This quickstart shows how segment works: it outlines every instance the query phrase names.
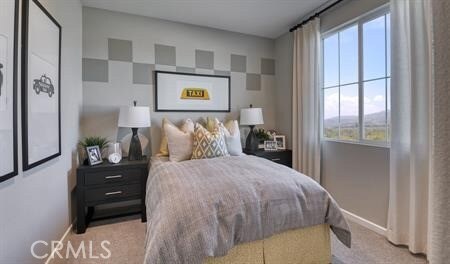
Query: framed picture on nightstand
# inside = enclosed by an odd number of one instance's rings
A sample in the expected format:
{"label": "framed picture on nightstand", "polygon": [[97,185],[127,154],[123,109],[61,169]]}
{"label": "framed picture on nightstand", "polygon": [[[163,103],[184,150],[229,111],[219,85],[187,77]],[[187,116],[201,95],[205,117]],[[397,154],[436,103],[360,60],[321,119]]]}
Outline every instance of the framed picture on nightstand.
{"label": "framed picture on nightstand", "polygon": [[100,164],[103,162],[101,152],[99,146],[89,146],[87,147],[86,148],[86,152],[88,156],[89,165],[93,166],[94,165]]}
{"label": "framed picture on nightstand", "polygon": [[274,137],[274,141],[276,141],[277,149],[278,150],[285,150],[286,148],[286,139],[284,135],[275,135]]}
{"label": "framed picture on nightstand", "polygon": [[277,142],[275,141],[264,141],[264,150],[267,151],[276,151],[277,149]]}

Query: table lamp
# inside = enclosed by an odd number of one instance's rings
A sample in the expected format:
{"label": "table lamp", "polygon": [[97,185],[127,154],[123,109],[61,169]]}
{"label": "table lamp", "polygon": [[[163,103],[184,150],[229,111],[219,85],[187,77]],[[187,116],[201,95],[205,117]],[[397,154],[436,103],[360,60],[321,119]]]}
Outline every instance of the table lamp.
{"label": "table lamp", "polygon": [[262,110],[261,108],[253,108],[251,104],[250,107],[251,108],[247,108],[241,109],[240,114],[240,124],[243,125],[247,125],[250,127],[250,131],[247,137],[246,142],[245,149],[249,151],[256,151],[258,148],[259,143],[255,133],[254,130],[255,125],[259,125],[264,124]]}
{"label": "table lamp", "polygon": [[134,106],[128,107],[121,107],[120,110],[118,124],[119,127],[127,127],[132,129],[132,135],[129,148],[128,155],[128,159],[131,161],[136,160],[140,160],[143,158],[142,153],[142,149],[138,134],[138,128],[151,127],[150,116],[150,107],[136,106],[137,102],[134,100]]}

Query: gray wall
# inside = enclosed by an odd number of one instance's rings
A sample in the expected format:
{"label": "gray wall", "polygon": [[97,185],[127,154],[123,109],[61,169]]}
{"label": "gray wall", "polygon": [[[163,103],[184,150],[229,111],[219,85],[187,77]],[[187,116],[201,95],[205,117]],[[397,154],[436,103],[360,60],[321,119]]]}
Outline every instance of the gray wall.
{"label": "gray wall", "polygon": [[346,0],[339,4],[335,7],[321,16],[321,32],[325,32],[335,27],[347,22],[375,9],[385,4],[389,3],[389,0]]}
{"label": "gray wall", "polygon": [[386,227],[389,192],[389,149],[387,148],[337,142],[325,141],[322,145],[321,183],[333,196],[342,208],[374,223],[381,226]]}
{"label": "gray wall", "polygon": [[[324,141],[322,145],[322,184],[336,199],[342,208],[381,226],[386,227],[388,203],[389,177],[389,148],[382,148],[363,145]],[[290,138],[292,127],[292,58],[293,34],[287,33],[275,40],[275,52],[277,69],[276,80],[277,90],[276,99],[277,103],[276,116],[277,128]],[[387,0],[348,0],[339,5],[321,16],[321,32],[325,32],[376,8],[388,2]]]}
{"label": "gray wall", "polygon": [[[41,2],[62,26],[62,63],[61,67],[62,101],[62,156],[26,172],[20,172],[19,175],[7,181],[0,183],[0,263],[40,263],[30,255],[30,245],[37,240],[51,241],[60,239],[72,221],[73,215],[71,211],[71,193],[75,183],[74,171],[76,167],[74,156],[79,133],[79,115],[81,107],[82,93],[81,73],[82,37],[82,10],[80,2],[75,0],[41,0]],[[21,164],[21,147],[19,143],[19,164]],[[21,122],[19,117],[19,132]]]}
{"label": "gray wall", "polygon": [[450,241],[450,230],[447,225],[450,221],[450,161],[449,157],[450,147],[449,139],[450,123],[450,112],[447,110],[450,103],[450,77],[449,73],[450,65],[450,52],[448,45],[450,37],[450,30],[448,20],[448,15],[450,12],[450,2],[444,0],[432,2],[433,22],[434,52],[433,56],[434,64],[433,115],[433,145],[433,176],[428,180],[430,185],[429,190],[429,194],[430,198],[428,211],[430,216],[429,223],[430,229],[428,230],[430,239],[427,254],[429,263],[448,263],[450,256],[448,241]]}
{"label": "gray wall", "polygon": [[[275,128],[275,77],[273,68],[261,62],[274,63],[274,40],[178,23],[92,8],[83,8],[83,15],[83,76],[83,113],[81,125],[82,135],[99,135],[108,137],[112,140],[121,139],[129,130],[117,129],[118,106],[131,104],[132,100],[137,99],[140,105],[150,106],[152,123],[151,132],[152,149],[155,153],[159,147],[161,118],[167,117],[174,122],[187,118],[197,119],[207,116],[216,116],[220,118],[238,118],[239,109],[252,104],[263,109],[265,128],[271,129]],[[154,112],[154,89],[153,80],[149,79],[153,70],[185,71],[210,74],[231,74],[231,113],[174,113]],[[241,63],[232,59],[232,54],[244,56],[246,60]],[[196,54],[196,50],[209,51]],[[150,136],[148,131],[143,130],[144,135]]]}
{"label": "gray wall", "polygon": [[292,145],[292,81],[293,53],[293,34],[288,32],[275,40],[275,53],[277,73],[276,74],[276,84],[277,90],[275,98],[276,102],[276,127],[279,132],[286,135],[287,145],[290,149]]}

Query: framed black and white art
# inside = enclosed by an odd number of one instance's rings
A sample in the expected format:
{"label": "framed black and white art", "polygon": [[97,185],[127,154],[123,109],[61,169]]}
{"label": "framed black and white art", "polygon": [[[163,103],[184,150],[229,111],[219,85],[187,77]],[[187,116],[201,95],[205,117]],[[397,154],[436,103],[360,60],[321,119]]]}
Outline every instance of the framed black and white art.
{"label": "framed black and white art", "polygon": [[17,72],[17,60],[18,20],[19,0],[10,0],[8,1],[0,1],[0,153],[2,153],[2,157],[0,160],[0,182],[4,181],[17,175],[18,166],[17,161]]}
{"label": "framed black and white art", "polygon": [[160,71],[155,71],[155,111],[170,112],[230,112],[231,93],[230,76],[223,76],[199,74]]}
{"label": "framed black and white art", "polygon": [[58,23],[44,7],[36,0],[23,0],[22,29],[22,103],[23,169],[27,170],[46,162],[62,154],[61,149],[60,89],[61,37],[61,27]]}

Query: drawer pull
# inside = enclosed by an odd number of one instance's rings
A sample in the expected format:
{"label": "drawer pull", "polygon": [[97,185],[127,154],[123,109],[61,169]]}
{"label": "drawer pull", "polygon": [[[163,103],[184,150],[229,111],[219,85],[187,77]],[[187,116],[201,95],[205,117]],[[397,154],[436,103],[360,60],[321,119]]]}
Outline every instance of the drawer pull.
{"label": "drawer pull", "polygon": [[120,175],[113,175],[111,176],[106,176],[105,179],[114,179],[121,178],[124,176]]}
{"label": "drawer pull", "polygon": [[116,191],[114,192],[109,192],[105,193],[105,196],[115,195],[122,194],[122,191]]}
{"label": "drawer pull", "polygon": [[282,159],[280,158],[274,158],[270,160],[274,161],[280,161]]}

